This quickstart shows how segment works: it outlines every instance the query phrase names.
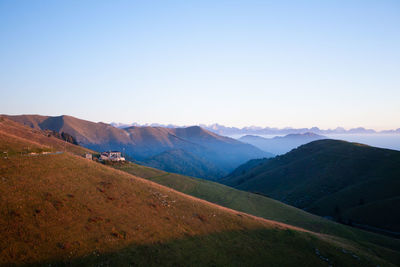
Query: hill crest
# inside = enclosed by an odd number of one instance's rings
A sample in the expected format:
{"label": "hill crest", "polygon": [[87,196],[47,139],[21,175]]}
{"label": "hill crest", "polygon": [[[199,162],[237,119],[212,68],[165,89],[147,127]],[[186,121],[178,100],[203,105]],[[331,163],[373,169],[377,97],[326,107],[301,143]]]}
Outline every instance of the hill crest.
{"label": "hill crest", "polygon": [[[240,189],[264,194],[273,198],[322,216],[328,216],[342,222],[368,225],[390,231],[400,232],[400,217],[391,213],[389,207],[400,205],[400,151],[378,148],[356,143],[351,143],[338,140],[325,139],[312,142],[301,146],[283,155],[261,161],[257,165],[240,172],[235,172],[223,179],[222,182]],[[382,208],[382,200],[389,206],[385,209]],[[365,209],[367,204],[370,209]],[[380,215],[374,217],[374,213]]]}

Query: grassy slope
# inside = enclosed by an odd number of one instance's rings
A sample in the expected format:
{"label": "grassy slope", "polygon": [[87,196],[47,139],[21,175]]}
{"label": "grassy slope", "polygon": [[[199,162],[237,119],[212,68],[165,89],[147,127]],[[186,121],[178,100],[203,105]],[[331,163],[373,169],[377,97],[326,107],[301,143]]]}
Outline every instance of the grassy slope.
{"label": "grassy slope", "polygon": [[[95,265],[130,265],[134,264],[151,265],[246,265],[297,266],[300,262],[307,266],[324,266],[328,264],[316,254],[315,249],[335,265],[346,266],[391,265],[389,261],[396,263],[394,259],[383,259],[342,240],[338,241],[330,237],[304,232],[298,229],[231,210],[186,195],[154,183],[94,162],[69,153],[33,156],[22,155],[17,152],[8,158],[0,157],[0,260],[0,264],[25,263],[49,263]],[[32,141],[18,137],[24,147]],[[14,144],[3,143],[3,148]],[[361,259],[354,258],[353,253],[357,254]],[[352,253],[344,253],[342,247]]]}
{"label": "grassy slope", "polygon": [[88,149],[68,143],[53,136],[49,136],[43,131],[37,129],[33,129],[29,127],[0,116],[0,153],[6,154],[5,152],[10,156],[17,154],[25,154],[33,152],[49,152],[64,151],[79,155],[83,155],[85,153],[97,153]]}
{"label": "grassy slope", "polygon": [[2,263],[27,263],[52,259],[86,256],[95,250],[104,253],[124,247],[132,243],[136,245],[145,245],[189,237],[227,231],[248,230],[272,227],[272,225],[244,215],[240,217],[234,213],[185,196],[163,187],[84,159],[67,154],[30,157],[16,156],[1,160],[1,176],[2,182],[0,187],[1,203],[0,230],[2,238],[0,243]]}
{"label": "grassy slope", "polygon": [[[400,188],[400,152],[392,150],[376,148],[363,145],[336,140],[321,140],[304,145],[282,156],[267,160],[243,174],[229,176],[222,181],[227,184],[246,191],[259,192],[298,207],[306,209],[311,212],[323,216],[330,216],[346,221],[350,220],[361,223],[394,231],[400,231],[400,216],[398,212],[393,213],[388,209],[385,215],[380,202],[398,197]],[[377,221],[376,214],[384,215],[385,220]],[[362,215],[361,210],[368,211]],[[351,210],[359,210],[352,214]],[[368,209],[362,206],[368,205]]]}
{"label": "grassy slope", "polygon": [[14,116],[4,115],[4,117],[17,122],[34,128],[37,130],[43,130],[48,129],[60,132],[66,132],[74,136],[79,143],[86,144],[90,143],[93,144],[100,144],[103,142],[108,142],[112,140],[116,143],[126,144],[130,141],[129,138],[123,130],[113,127],[103,123],[96,123],[64,115],[55,117],[36,115],[16,115]]}
{"label": "grassy slope", "polygon": [[400,251],[400,241],[398,240],[353,228],[324,219],[283,203],[260,195],[238,190],[233,188],[209,181],[166,172],[132,163],[116,164],[113,167],[137,176],[142,177],[190,195],[236,210],[268,219],[281,222],[303,228],[318,233],[333,235],[353,241],[360,247],[370,249],[375,253],[394,259],[400,256],[396,251]]}

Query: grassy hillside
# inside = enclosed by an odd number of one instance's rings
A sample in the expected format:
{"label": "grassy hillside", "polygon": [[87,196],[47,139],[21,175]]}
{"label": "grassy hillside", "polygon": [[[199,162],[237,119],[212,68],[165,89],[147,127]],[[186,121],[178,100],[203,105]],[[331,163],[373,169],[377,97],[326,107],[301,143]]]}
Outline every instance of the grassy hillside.
{"label": "grassy hillside", "polygon": [[31,153],[65,151],[80,155],[82,155],[87,152],[94,153],[94,152],[83,147],[77,146],[59,139],[39,129],[33,129],[11,120],[3,116],[0,116],[0,151],[3,155],[2,156],[20,154],[26,154]]}
{"label": "grassy hillside", "polygon": [[[267,160],[244,173],[236,173],[225,178],[222,182],[240,189],[264,194],[273,198],[322,216],[330,216],[342,222],[360,224],[392,231],[400,232],[400,213],[393,211],[393,205],[398,206],[400,193],[400,152],[391,150],[371,147],[364,145],[335,140],[321,140],[304,145],[282,156]],[[386,206],[382,203],[391,204]]]}
{"label": "grassy hillside", "polygon": [[[253,265],[290,266],[325,266],[329,264],[344,266],[395,266],[397,258],[382,256],[341,239],[308,232],[298,228],[252,216],[216,205],[181,193],[171,189],[67,152],[58,154],[23,155],[15,148],[16,153],[6,158],[0,157],[0,265],[16,264],[107,265],[117,266],[140,265],[152,266],[167,265],[171,266],[182,265],[246,266]],[[16,134],[22,148],[32,142]],[[2,148],[11,149],[15,144],[4,142],[1,138]],[[40,138],[41,133],[35,133]]]}
{"label": "grassy hillside", "polygon": [[250,160],[247,162],[241,165],[237,168],[231,173],[229,174],[232,176],[240,175],[244,174],[249,170],[257,166],[258,165],[262,164],[268,158],[262,158],[258,159],[254,159]]}
{"label": "grassy hillside", "polygon": [[[43,130],[47,129],[59,132],[66,132],[74,136],[77,140],[79,144],[85,145],[92,144],[93,146],[110,143],[123,144],[127,144],[130,140],[129,136],[122,130],[103,123],[96,123],[84,120],[78,119],[74,117],[65,115],[52,117],[51,116],[31,115],[16,115],[14,116],[4,115],[9,119],[28,126],[38,130]],[[105,150],[110,148],[105,147]]]}
{"label": "grassy hillside", "polygon": [[344,238],[365,249],[369,249],[375,253],[390,258],[396,258],[400,256],[397,252],[400,251],[400,240],[395,239],[356,229],[351,227],[336,223],[275,200],[260,195],[238,190],[221,184],[201,179],[194,178],[166,172],[132,163],[114,164],[113,167],[126,172],[139,176],[182,192],[229,208],[268,219],[303,228],[317,233],[333,235],[339,237]]}

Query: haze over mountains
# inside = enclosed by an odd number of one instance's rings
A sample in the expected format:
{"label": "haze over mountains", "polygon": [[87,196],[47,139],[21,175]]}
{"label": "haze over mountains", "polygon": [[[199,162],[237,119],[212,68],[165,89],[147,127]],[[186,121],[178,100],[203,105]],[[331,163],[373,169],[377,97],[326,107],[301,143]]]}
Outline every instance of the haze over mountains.
{"label": "haze over mountains", "polygon": [[80,145],[97,151],[120,150],[130,158],[148,165],[175,172],[210,179],[220,178],[226,175],[238,166],[251,159],[256,158],[269,157],[273,155],[248,144],[243,143],[234,139],[217,135],[198,126],[183,128],[143,127],[134,126],[122,129],[103,123],[96,123],[79,119],[69,116],[61,116],[55,117],[35,115],[22,115],[18,116],[7,116],[11,119],[37,129],[47,129],[59,132],[65,132],[74,136]]}
{"label": "haze over mountains", "polygon": [[317,140],[323,139],[327,139],[327,137],[308,132],[303,134],[289,134],[285,136],[278,136],[271,138],[265,138],[260,136],[248,135],[243,136],[237,139],[245,143],[251,144],[261,149],[261,150],[270,152],[277,155],[283,154],[301,145]]}
{"label": "haze over mountains", "polygon": [[[297,128],[287,127],[283,128],[269,127],[254,126],[238,127],[229,127],[216,123],[209,125],[203,124],[199,124],[199,126],[212,132],[216,133],[220,135],[228,136],[241,135],[276,135],[299,134],[310,132],[323,135],[326,134],[372,134],[376,133],[387,134],[400,133],[400,128],[395,129],[378,131],[373,129],[367,129],[363,127],[359,127],[348,129],[341,127],[337,127],[333,129],[320,129],[319,127],[303,128]],[[119,123],[114,122],[110,124],[119,128],[125,128],[131,126],[152,126],[158,127],[177,128],[181,126],[171,124],[165,124],[153,123],[145,124],[133,123],[129,124]]]}
{"label": "haze over mountains", "polygon": [[269,159],[252,161],[240,167],[221,182],[239,189],[263,194],[278,200],[322,216],[329,216],[341,222],[350,223],[396,232],[400,235],[400,218],[398,210],[400,203],[400,151],[382,149],[359,144],[327,139],[312,142],[301,146],[284,155]]}
{"label": "haze over mountains", "polygon": [[[371,129],[366,129],[361,127],[349,129],[345,129],[341,127],[334,129],[323,130],[317,127],[309,128],[281,128],[283,129],[276,128],[252,126],[240,128],[236,127],[228,127],[218,124],[208,125],[200,124],[201,127],[217,134],[231,137],[237,139],[247,135],[259,136],[265,138],[272,138],[276,136],[282,136],[292,134],[304,134],[309,132],[329,138],[361,143],[372,146],[390,149],[400,150],[400,127],[396,130],[388,130],[378,131]],[[168,124],[170,125],[154,124],[145,124],[145,125],[170,127],[174,128],[180,126]],[[113,124],[119,127],[128,127],[128,124],[121,124],[115,123]],[[283,151],[270,151],[265,149],[265,150],[274,154],[279,154]],[[286,148],[285,152],[290,151]],[[138,123],[132,123],[138,126]],[[295,148],[296,144],[291,146]]]}

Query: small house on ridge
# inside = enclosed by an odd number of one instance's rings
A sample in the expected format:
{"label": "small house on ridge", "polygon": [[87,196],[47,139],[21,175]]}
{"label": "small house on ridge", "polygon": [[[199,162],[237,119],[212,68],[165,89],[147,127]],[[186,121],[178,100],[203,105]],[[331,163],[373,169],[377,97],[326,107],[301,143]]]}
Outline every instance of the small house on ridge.
{"label": "small house on ridge", "polygon": [[125,158],[121,156],[121,152],[117,151],[107,151],[109,152],[105,152],[101,153],[100,158],[100,160],[107,161],[125,161]]}

